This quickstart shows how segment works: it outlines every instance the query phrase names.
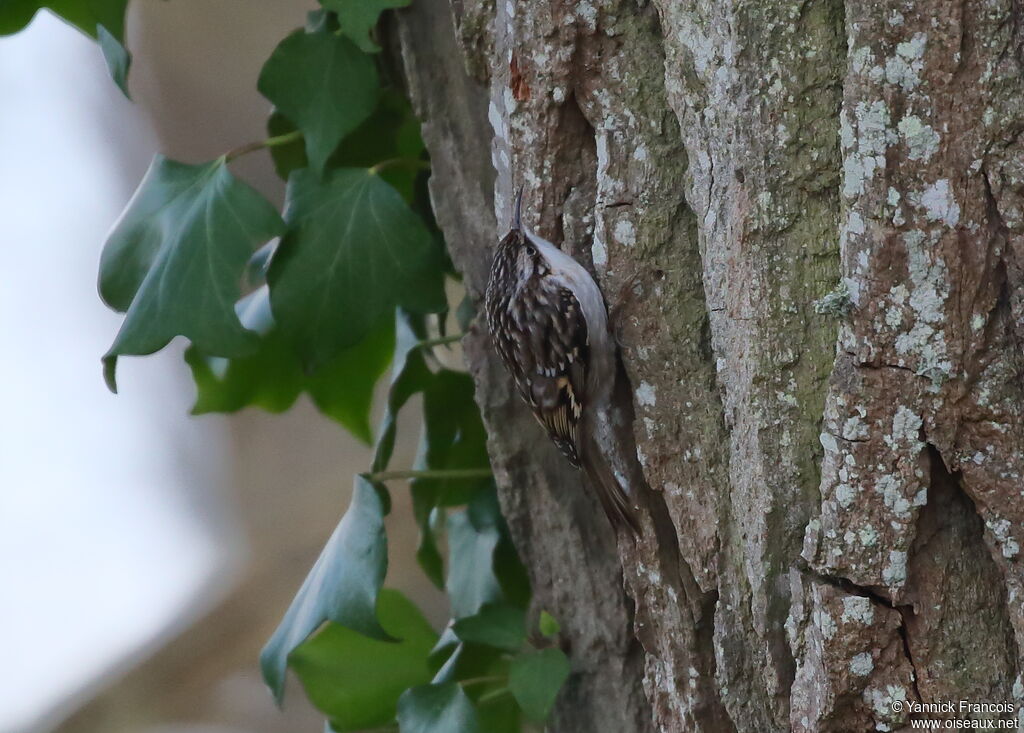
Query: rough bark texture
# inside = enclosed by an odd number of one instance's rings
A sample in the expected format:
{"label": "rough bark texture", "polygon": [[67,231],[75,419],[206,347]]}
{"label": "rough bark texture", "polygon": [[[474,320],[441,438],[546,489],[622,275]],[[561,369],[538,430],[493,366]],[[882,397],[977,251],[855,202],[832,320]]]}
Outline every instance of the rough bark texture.
{"label": "rough bark texture", "polygon": [[505,514],[533,578],[537,604],[558,616],[575,671],[549,726],[553,731],[895,731],[908,723],[892,701],[1023,702],[1024,402],[1024,7],[1019,0],[790,0],[745,2],[710,0],[417,0],[395,24],[406,74],[433,159],[432,193],[440,224],[472,297],[481,296],[493,245],[509,219],[512,191],[525,184],[527,221],[595,271],[611,308],[624,368],[609,451],[646,509],[644,539],[616,546],[598,507],[517,401],[482,332],[474,329],[465,346],[486,421]]}

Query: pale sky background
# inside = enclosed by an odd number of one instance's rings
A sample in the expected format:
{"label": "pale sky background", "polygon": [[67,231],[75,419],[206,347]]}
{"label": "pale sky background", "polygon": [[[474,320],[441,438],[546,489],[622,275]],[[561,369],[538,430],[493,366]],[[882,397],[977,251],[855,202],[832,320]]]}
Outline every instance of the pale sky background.
{"label": "pale sky background", "polygon": [[110,82],[99,51],[91,41],[46,13],[40,13],[27,32],[0,39],[0,251],[3,257],[0,293],[0,398],[4,407],[0,444],[0,618],[7,662],[0,667],[0,733],[28,731],[60,701],[96,686],[117,663],[138,655],[187,608],[194,616],[218,600],[217,584],[235,560],[237,550],[226,511],[197,515],[189,496],[217,500],[227,479],[215,457],[223,448],[223,420],[190,421],[186,413],[194,391],[176,354],[146,359],[122,359],[119,368],[120,396],[110,395],[103,383],[99,361],[121,321],[97,297],[95,282],[102,242],[157,147],[147,122]]}

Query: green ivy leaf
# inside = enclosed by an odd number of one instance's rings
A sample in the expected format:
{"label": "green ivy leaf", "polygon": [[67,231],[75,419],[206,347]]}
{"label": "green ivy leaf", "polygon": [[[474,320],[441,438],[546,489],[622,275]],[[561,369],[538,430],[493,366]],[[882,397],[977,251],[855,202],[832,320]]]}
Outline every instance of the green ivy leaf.
{"label": "green ivy leaf", "polygon": [[[395,159],[414,161],[422,159],[424,147],[419,131],[419,124],[408,100],[394,88],[382,90],[378,103],[371,116],[345,137],[328,160],[326,168],[359,167],[371,167],[383,161]],[[276,171],[283,180],[287,180],[291,171],[308,166],[308,161],[303,140],[269,148]],[[407,202],[412,203],[414,199],[414,183],[423,171],[411,165],[395,165],[384,168],[379,175],[399,191]],[[268,135],[275,138],[298,129],[279,112],[273,112],[268,120]]]}
{"label": "green ivy leaf", "polygon": [[148,355],[166,346],[177,334],[187,336],[201,351],[218,356],[242,356],[256,349],[257,336],[243,327],[235,311],[240,278],[250,256],[258,246],[283,231],[283,223],[273,206],[251,187],[234,179],[222,158],[204,165],[186,165],[157,156],[105,245],[100,263],[99,290],[106,304],[127,314],[111,347],[103,358],[105,378],[111,390],[116,392],[115,369],[118,355]]}
{"label": "green ivy leaf", "polygon": [[336,13],[341,31],[363,50],[369,53],[379,51],[380,47],[374,43],[371,37],[371,32],[377,24],[380,15],[384,10],[408,6],[412,0],[320,0],[323,7]]}
{"label": "green ivy leaf", "polygon": [[238,301],[236,311],[244,327],[259,334],[261,338],[258,350],[250,356],[233,359],[206,356],[193,345],[185,353],[185,359],[190,367],[197,390],[197,397],[191,413],[233,412],[251,405],[276,413],[289,409],[301,393],[304,375],[297,360],[278,334],[274,333],[267,288],[265,285]]}
{"label": "green ivy leaf", "polygon": [[398,715],[399,729],[401,733],[476,733],[478,726],[477,715],[472,703],[458,684],[450,682],[437,685],[427,685],[411,688],[402,695],[398,704]]}
{"label": "green ivy leaf", "polygon": [[[423,353],[418,346],[426,333],[421,319],[400,310],[397,317],[395,354],[393,360],[392,380],[383,417],[380,424],[372,470],[376,472],[387,470],[391,459],[395,441],[397,416],[402,407],[413,395],[429,388],[435,377],[427,366]],[[434,490],[420,491],[414,481],[411,487],[414,515],[420,530],[420,539],[416,554],[417,560],[429,579],[439,588],[443,588],[443,562],[432,527],[432,512],[437,503]],[[422,462],[416,466],[422,468]]]}
{"label": "green ivy leaf", "polygon": [[546,637],[551,638],[557,636],[560,632],[561,628],[559,623],[547,610],[541,610],[539,618],[539,629],[541,634]]}
{"label": "green ivy leaf", "polygon": [[[399,159],[406,161],[422,160],[425,148],[420,133],[420,124],[413,111],[410,102],[397,90],[391,88],[383,91],[375,111],[365,122],[344,138],[329,161],[328,167],[371,167],[386,160]],[[414,200],[414,183],[424,171],[416,166],[403,164],[386,167],[378,174],[401,193],[404,199],[411,204]]]}
{"label": "green ivy leaf", "polygon": [[387,548],[383,521],[386,509],[383,491],[361,475],[356,477],[350,506],[305,580],[277,629],[261,652],[260,661],[263,676],[278,702],[283,698],[289,654],[327,620],[370,637],[383,640],[390,638],[378,622],[376,612],[376,600],[385,575],[387,563]]}
{"label": "green ivy leaf", "polygon": [[482,702],[477,702],[477,711],[480,730],[490,733],[522,733],[521,712],[514,699],[508,695],[501,695]]}
{"label": "green ivy leaf", "polygon": [[115,83],[126,97],[130,98],[127,82],[127,77],[131,61],[131,56],[120,40],[116,37],[102,25],[98,25],[96,36],[110,74]]}
{"label": "green ivy leaf", "polygon": [[394,188],[366,169],[342,169],[331,171],[323,182],[305,168],[292,173],[288,186],[286,217],[290,230],[274,258],[268,274],[273,311],[282,330],[292,338],[305,362],[313,367],[322,364],[343,349],[359,341],[396,305],[444,307],[443,273],[435,266],[433,243],[421,220],[411,211]]}
{"label": "green ivy leaf", "polygon": [[346,38],[325,31],[312,33],[296,31],[281,42],[264,65],[258,81],[258,89],[286,117],[302,130],[310,163],[319,175],[323,172],[326,161],[343,137],[354,129],[369,116],[376,106],[378,91],[378,80],[374,61]]}
{"label": "green ivy leaf", "polygon": [[485,604],[477,614],[459,619],[453,625],[453,630],[461,641],[482,644],[509,651],[518,651],[526,639],[525,615],[522,609],[503,604]]}
{"label": "green ivy leaf", "polygon": [[448,681],[458,678],[451,674],[451,670],[443,670],[444,667],[450,667],[451,658],[467,645],[458,638],[453,629],[453,625],[450,621],[448,626],[444,629],[429,656],[428,661],[434,669],[439,670],[433,681],[436,683]]}
{"label": "green ivy leaf", "polygon": [[[305,139],[298,139],[281,145],[276,145],[268,149],[277,174],[283,181],[287,181],[292,171],[307,167],[309,163],[305,148]],[[267,129],[268,137],[272,138],[279,137],[297,130],[296,126],[278,111],[274,110],[268,118],[267,123]]]}
{"label": "green ivy leaf", "polygon": [[304,28],[307,33],[328,32],[338,32],[338,28],[336,18],[322,8],[314,10],[308,11],[306,17],[306,21]]}
{"label": "green ivy leaf", "polygon": [[257,406],[275,413],[289,409],[303,390],[307,391],[321,412],[339,423],[361,440],[368,443],[372,436],[369,420],[374,386],[390,362],[394,344],[393,326],[389,320],[377,327],[360,343],[343,351],[313,374],[306,374],[287,341],[274,329],[266,285],[237,302],[237,309],[242,325],[261,335],[259,347],[253,355],[234,359],[208,358],[193,346],[184,354],[197,387],[197,398],[192,413],[233,412],[248,406]]}
{"label": "green ivy leaf", "polygon": [[365,339],[351,348],[344,350],[307,378],[307,389],[318,409],[324,414],[340,423],[362,441],[369,444],[372,438],[372,431],[369,420],[374,386],[390,362],[394,344],[394,332],[389,318],[385,324],[375,327]]}
{"label": "green ivy leaf", "polygon": [[477,497],[465,510],[448,514],[447,525],[449,552],[449,569],[446,586],[453,617],[458,619],[476,614],[487,603],[503,600],[500,584],[494,572],[494,552],[500,538],[499,518],[496,499],[492,492],[485,492]]}
{"label": "green ivy leaf", "polygon": [[533,721],[542,722],[546,719],[562,685],[570,674],[570,664],[564,653],[555,647],[538,651],[529,651],[522,653],[513,659],[509,672],[509,688],[525,715]]}
{"label": "green ivy leaf", "polygon": [[333,730],[348,732],[383,727],[395,719],[397,702],[405,689],[428,683],[432,677],[426,658],[438,637],[415,606],[397,590],[381,589],[377,603],[377,615],[382,628],[398,642],[378,641],[338,625],[330,624],[291,654],[290,662],[312,703],[330,718]]}
{"label": "green ivy leaf", "polygon": [[[466,374],[443,369],[431,377],[424,387],[424,428],[417,468],[430,470],[451,469],[490,468],[486,448],[486,433],[473,398],[473,380]],[[420,530],[420,541],[417,550],[417,560],[430,579],[440,588],[443,583],[443,566],[431,519],[441,507],[465,504],[482,491],[493,485],[492,478],[477,479],[415,479],[411,484],[414,515]]]}
{"label": "green ivy leaf", "polygon": [[392,376],[385,409],[378,435],[372,467],[373,473],[388,469],[393,452],[396,433],[396,422],[399,411],[412,396],[428,387],[432,375],[418,346],[423,337],[422,325],[416,323],[414,317],[400,310],[396,315],[395,349],[392,361]]}
{"label": "green ivy leaf", "polygon": [[444,517],[443,510],[436,509],[436,500],[433,493],[419,490],[413,481],[411,491],[414,517],[420,530],[419,542],[417,547],[416,556],[417,561],[430,581],[438,588],[444,590],[444,563],[434,529],[434,522],[440,522],[440,517]]}
{"label": "green ivy leaf", "polygon": [[[487,470],[490,466],[486,445],[486,431],[481,420],[479,410],[473,398],[474,388],[472,378],[466,373],[444,369],[436,373],[424,392],[424,449],[423,453],[424,467],[431,470],[480,468]],[[435,506],[454,506],[466,503],[493,481],[489,478],[478,479],[418,479],[413,483],[417,493],[431,496]]]}

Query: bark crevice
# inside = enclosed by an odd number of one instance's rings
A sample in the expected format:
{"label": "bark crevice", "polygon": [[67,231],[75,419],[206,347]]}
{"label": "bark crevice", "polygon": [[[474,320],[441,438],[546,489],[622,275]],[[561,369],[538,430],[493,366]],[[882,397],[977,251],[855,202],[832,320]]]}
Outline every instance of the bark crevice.
{"label": "bark crevice", "polygon": [[930,473],[927,503],[921,508],[909,557],[904,602],[897,606],[903,616],[909,659],[914,666],[916,688],[922,701],[950,699],[958,693],[962,699],[1011,699],[1010,681],[1019,673],[1018,651],[1002,574],[985,539],[985,523],[958,470],[950,470],[938,447],[925,441]]}

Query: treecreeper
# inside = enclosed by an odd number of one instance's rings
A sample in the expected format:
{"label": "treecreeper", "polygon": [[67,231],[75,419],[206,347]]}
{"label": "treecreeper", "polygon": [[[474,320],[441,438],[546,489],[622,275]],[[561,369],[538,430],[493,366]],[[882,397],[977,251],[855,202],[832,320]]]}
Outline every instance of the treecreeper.
{"label": "treecreeper", "polygon": [[522,190],[517,196],[511,229],[497,245],[486,290],[486,316],[491,338],[519,393],[557,447],[575,467],[583,469],[614,528],[628,531],[633,536],[640,534],[634,503],[595,439],[595,426],[608,415],[616,376],[616,345],[609,328],[608,312],[600,287],[586,269],[555,245],[530,231],[522,222]]}

